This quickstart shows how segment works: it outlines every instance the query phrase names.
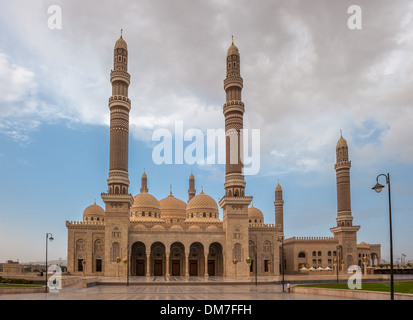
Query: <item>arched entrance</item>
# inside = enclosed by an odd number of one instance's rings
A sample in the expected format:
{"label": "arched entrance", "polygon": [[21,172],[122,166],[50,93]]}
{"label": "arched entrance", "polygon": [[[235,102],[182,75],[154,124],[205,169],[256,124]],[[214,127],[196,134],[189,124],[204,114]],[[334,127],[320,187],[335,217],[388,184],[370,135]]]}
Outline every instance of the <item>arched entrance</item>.
{"label": "arched entrance", "polygon": [[130,269],[131,275],[140,276],[145,276],[146,272],[147,259],[146,256],[146,247],[144,243],[140,242],[135,242],[132,246],[131,250]]}
{"label": "arched entrance", "polygon": [[185,275],[185,249],[183,244],[179,242],[176,242],[171,245],[170,249],[169,274],[173,276],[180,276]]}
{"label": "arched entrance", "polygon": [[202,244],[198,242],[191,244],[189,252],[189,274],[190,276],[194,276],[203,275],[205,271],[204,272],[205,265],[204,248]]}
{"label": "arched entrance", "polygon": [[163,243],[159,242],[155,242],[151,247],[150,262],[151,260],[151,274],[155,276],[163,276],[165,275],[166,261],[166,253],[165,246]]}
{"label": "arched entrance", "polygon": [[209,246],[207,272],[209,276],[222,276],[223,274],[223,251],[222,246],[220,243],[214,242]]}

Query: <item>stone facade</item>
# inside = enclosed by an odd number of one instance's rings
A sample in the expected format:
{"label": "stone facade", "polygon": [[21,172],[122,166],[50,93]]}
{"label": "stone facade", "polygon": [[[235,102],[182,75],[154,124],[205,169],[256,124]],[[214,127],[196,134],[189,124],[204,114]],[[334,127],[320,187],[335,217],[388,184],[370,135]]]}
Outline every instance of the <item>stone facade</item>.
{"label": "stone facade", "polygon": [[[110,144],[108,192],[102,194],[105,210],[95,203],[84,210],[83,221],[66,222],[68,233],[68,273],[120,277],[128,273],[132,276],[246,276],[256,272],[260,275],[281,275],[281,244],[284,244],[287,272],[296,272],[299,264],[310,265],[312,261],[297,257],[300,252],[305,252],[307,259],[311,257],[312,251],[323,251],[322,260],[327,262],[329,258],[328,252],[332,252],[346,240],[345,250],[354,245],[356,231],[353,227],[351,239],[346,236],[348,230],[339,223],[352,221],[351,211],[345,210],[339,214],[337,227],[332,229],[335,238],[314,240],[288,239],[282,242],[284,229],[282,187],[278,184],[275,188],[274,205],[275,225],[265,224],[263,212],[251,205],[252,197],[245,195],[245,183],[240,152],[240,131],[243,127],[244,104],[241,99],[243,81],[240,71],[240,54],[233,42],[228,50],[226,62],[227,77],[224,81],[226,101],[223,107],[226,134],[226,173],[224,186],[225,192],[219,203],[203,192],[196,194],[194,174],[189,175],[188,202],[173,197],[172,189],[168,197],[158,200],[149,193],[147,172],[143,172],[140,193],[134,197],[129,194],[128,159],[129,117],[131,102],[128,97],[130,78],[128,71],[128,51],[126,42],[121,35],[114,48],[114,69],[111,73],[112,95],[109,100],[110,117]],[[343,191],[337,194],[349,196],[348,164],[339,162],[343,169]],[[362,246],[363,254],[370,254],[371,247]],[[223,209],[223,217],[220,221],[218,205]]]}

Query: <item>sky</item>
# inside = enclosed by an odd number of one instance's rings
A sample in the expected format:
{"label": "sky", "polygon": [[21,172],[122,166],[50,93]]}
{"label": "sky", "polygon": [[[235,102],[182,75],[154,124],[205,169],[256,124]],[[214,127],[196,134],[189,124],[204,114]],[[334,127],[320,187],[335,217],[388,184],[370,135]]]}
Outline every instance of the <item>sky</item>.
{"label": "sky", "polygon": [[[382,244],[382,258],[389,260],[389,222],[387,189],[378,195],[371,189],[380,173],[391,173],[394,256],[395,261],[406,253],[406,260],[413,260],[413,179],[413,128],[413,3],[407,0],[335,1],[324,0],[234,1],[152,0],[148,1],[68,0],[39,1],[17,0],[3,3],[0,13],[0,245],[0,263],[10,259],[23,262],[42,261],[45,255],[45,234],[52,233],[55,240],[49,246],[49,259],[67,259],[67,236],[66,221],[81,221],[84,209],[95,201],[102,206],[101,193],[106,191],[109,166],[109,118],[108,99],[111,95],[110,72],[113,67],[113,49],[121,29],[128,44],[131,81],[129,96],[131,100],[129,158],[130,194],[139,194],[141,173],[145,170],[148,176],[149,192],[159,200],[168,196],[171,184],[175,196],[186,201],[190,171],[195,174],[197,194],[202,190],[217,200],[223,196],[225,171],[223,164],[155,164],[151,155],[157,143],[151,140],[154,131],[160,129],[174,130],[175,122],[182,121],[185,130],[198,129],[205,133],[210,129],[224,129],[223,105],[225,100],[226,53],[233,35],[241,56],[241,73],[243,80],[244,128],[260,130],[260,172],[246,177],[246,194],[254,197],[253,205],[263,211],[266,223],[274,223],[274,191],[278,180],[283,189],[285,236],[333,236],[329,229],[336,225],[335,147],[341,131],[349,146],[353,224],[361,226],[357,241]],[[50,29],[48,7],[58,4],[62,14],[61,29]],[[361,29],[350,29],[348,8],[356,3],[361,9]]]}

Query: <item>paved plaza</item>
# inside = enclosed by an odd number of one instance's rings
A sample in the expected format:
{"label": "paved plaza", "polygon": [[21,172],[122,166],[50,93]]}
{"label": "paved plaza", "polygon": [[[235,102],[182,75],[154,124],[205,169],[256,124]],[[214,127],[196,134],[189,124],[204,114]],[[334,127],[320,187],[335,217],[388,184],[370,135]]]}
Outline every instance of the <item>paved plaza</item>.
{"label": "paved plaza", "polygon": [[328,296],[312,295],[292,293],[287,293],[287,287],[283,293],[283,286],[262,278],[258,279],[258,285],[255,285],[254,279],[242,279],[226,278],[225,280],[218,278],[213,278],[205,279],[201,277],[190,279],[178,277],[130,277],[130,286],[126,286],[125,279],[106,278],[98,284],[84,289],[80,283],[64,288],[57,293],[7,294],[0,295],[0,300],[176,300],[294,300],[343,300]]}

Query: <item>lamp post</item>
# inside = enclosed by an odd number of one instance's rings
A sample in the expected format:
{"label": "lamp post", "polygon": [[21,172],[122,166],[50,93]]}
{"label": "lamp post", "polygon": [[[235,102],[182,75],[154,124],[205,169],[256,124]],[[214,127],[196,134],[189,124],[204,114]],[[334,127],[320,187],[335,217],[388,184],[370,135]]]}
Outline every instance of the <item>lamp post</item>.
{"label": "lamp post", "polygon": [[235,270],[235,274],[234,275],[236,279],[237,276],[237,261],[238,263],[237,259],[233,259],[233,263],[235,267],[234,270]]}
{"label": "lamp post", "polygon": [[129,272],[130,270],[129,271],[130,266],[129,263],[130,255],[129,248],[129,244],[128,242],[127,249],[127,257],[128,255],[127,262],[127,286],[129,286]]}
{"label": "lamp post", "polygon": [[255,284],[257,287],[257,282],[258,266],[258,253],[257,255],[258,249],[257,244],[255,244]]}
{"label": "lamp post", "polygon": [[383,185],[379,184],[378,180],[380,176],[384,176],[386,179],[386,183],[388,186],[389,209],[389,217],[390,239],[390,265],[391,287],[391,300],[394,300],[394,289],[393,260],[393,250],[392,231],[392,227],[391,206],[391,191],[390,176],[388,172],[386,176],[386,174],[379,174],[376,179],[376,184],[372,189],[376,191],[379,194],[384,187]]}
{"label": "lamp post", "polygon": [[119,257],[118,257],[114,260],[116,260],[117,267],[116,280],[119,280],[119,263],[121,262],[121,258]]}
{"label": "lamp post", "polygon": [[279,236],[278,239],[279,242],[281,242],[282,253],[281,256],[282,262],[281,260],[282,276],[282,280],[283,292],[285,292],[284,283],[285,282],[284,279],[285,270],[284,269],[284,248],[283,246],[284,236]]}
{"label": "lamp post", "polygon": [[250,276],[251,271],[250,268],[251,264],[251,260],[250,257],[247,257],[246,262],[248,265],[248,279],[249,281],[251,277]]}
{"label": "lamp post", "polygon": [[336,267],[337,282],[338,284],[339,282],[338,267],[338,261],[335,257],[334,262],[335,265],[336,263],[335,269]]}
{"label": "lamp post", "polygon": [[53,241],[54,239],[52,234],[50,233],[46,233],[46,259],[45,282],[45,293],[49,292],[48,291],[48,281],[47,277],[48,269],[48,240]]}

